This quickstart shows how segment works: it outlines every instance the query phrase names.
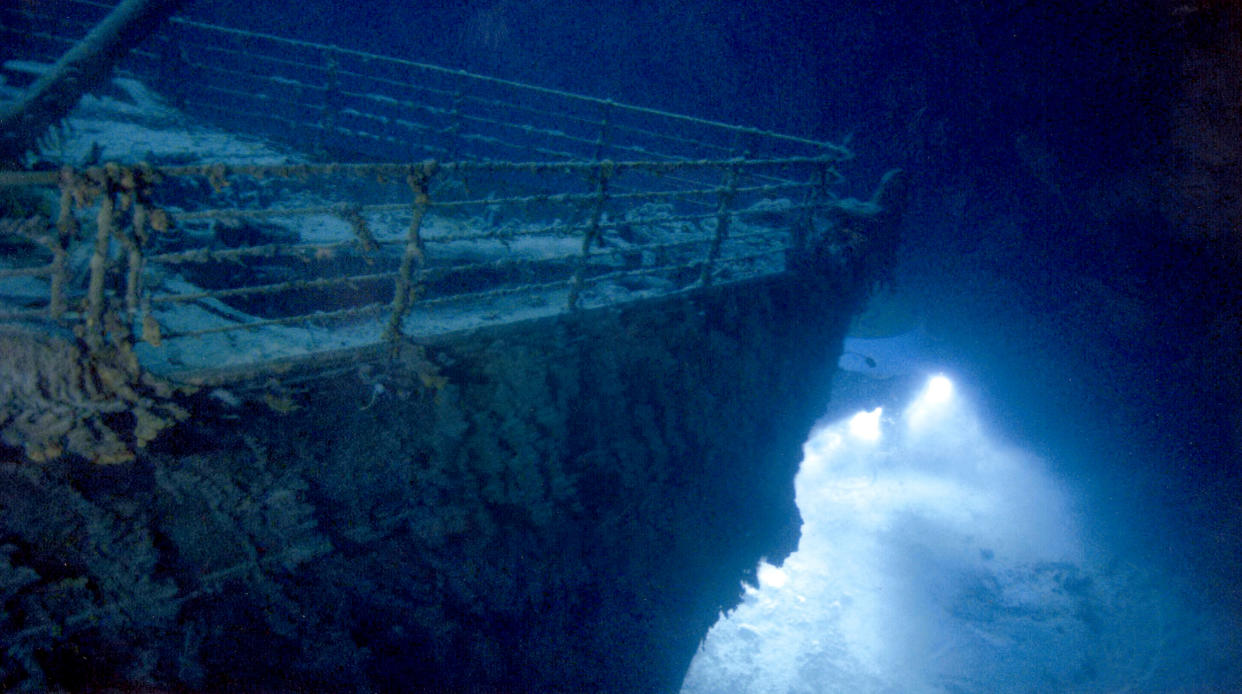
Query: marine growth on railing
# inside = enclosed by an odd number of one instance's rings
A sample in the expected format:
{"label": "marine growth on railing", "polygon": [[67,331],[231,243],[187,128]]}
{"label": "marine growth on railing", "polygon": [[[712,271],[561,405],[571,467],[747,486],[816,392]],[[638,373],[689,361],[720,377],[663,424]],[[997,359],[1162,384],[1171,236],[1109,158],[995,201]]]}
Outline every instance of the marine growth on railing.
{"label": "marine growth on railing", "polygon": [[[88,346],[103,344],[111,311],[146,344],[137,352],[147,367],[161,373],[266,360],[441,333],[660,296],[784,271],[795,231],[833,203],[823,189],[830,163],[820,159],[753,160],[741,158],[717,161],[427,162],[404,164],[208,165],[173,167],[107,165],[78,170],[3,174],[0,185],[59,186],[57,222],[34,217],[5,220],[4,235],[17,251],[0,274],[5,319],[47,318],[74,324]],[[717,182],[712,187],[651,189],[648,182],[678,175]],[[639,175],[647,178],[646,190],[613,188]]]}
{"label": "marine growth on railing", "polygon": [[[87,100],[28,157],[28,171],[0,172],[0,340],[14,347],[0,356],[0,367],[18,375],[0,384],[0,439],[41,460],[69,451],[103,463],[125,459],[187,414],[169,398],[173,387],[270,376],[294,363],[324,365],[367,354],[402,352],[417,371],[424,361],[417,343],[460,331],[695,292],[814,266],[824,257],[848,256],[862,236],[845,221],[860,203],[836,198],[837,165],[851,156],[840,146],[378,55],[175,19],[169,28],[135,47],[108,92]],[[54,0],[0,8],[0,64],[6,94],[32,80],[111,6],[84,0]]]}
{"label": "marine growth on railing", "polygon": [[[88,342],[98,340],[109,292],[150,347],[196,338],[194,349],[139,350],[145,364],[168,373],[210,364],[258,361],[412,335],[424,335],[669,293],[784,270],[784,254],[807,229],[816,210],[832,203],[837,164],[851,156],[844,147],[364,52],[175,19],[169,27],[133,50],[123,66],[128,77],[159,91],[177,111],[231,130],[292,146],[288,165],[242,166],[226,157],[128,154],[119,164],[76,169],[8,181],[62,187],[56,228],[25,219],[9,221],[10,233],[40,247],[21,263],[0,269],[0,280],[23,280],[27,295],[42,280],[47,296],[0,307],[9,319],[45,314],[57,320],[80,320]],[[54,59],[111,6],[87,0],[59,0],[4,9],[4,30],[23,56]],[[37,75],[38,66],[26,60],[14,75]]]}

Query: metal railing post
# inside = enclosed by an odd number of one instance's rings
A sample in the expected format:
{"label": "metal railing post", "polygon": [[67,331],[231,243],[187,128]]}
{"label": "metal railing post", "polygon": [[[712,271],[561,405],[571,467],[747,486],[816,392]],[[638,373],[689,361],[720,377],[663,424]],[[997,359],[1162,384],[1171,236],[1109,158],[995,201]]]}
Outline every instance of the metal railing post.
{"label": "metal railing post", "polygon": [[708,255],[701,270],[699,281],[699,285],[705,287],[710,286],[712,279],[712,271],[724,242],[727,238],[731,217],[730,207],[736,192],[740,176],[740,166],[745,161],[744,157],[740,157],[734,160],[734,165],[729,168],[725,184],[720,190],[720,195],[716,215],[716,231],[709,249]]}
{"label": "metal railing post", "polygon": [[593,160],[599,162],[603,160],[606,150],[610,143],[609,135],[610,133],[610,123],[611,117],[615,104],[612,100],[608,100],[603,105],[603,113],[600,122],[600,126],[593,155]]}
{"label": "metal railing post", "polygon": [[581,293],[585,283],[585,277],[592,246],[596,241],[599,233],[601,220],[608,197],[609,181],[615,173],[615,165],[613,161],[605,160],[596,164],[594,169],[595,187],[589,224],[584,234],[578,265],[572,278],[567,304],[568,309],[572,311],[578,309]]}
{"label": "metal railing post", "polygon": [[822,205],[822,201],[827,197],[830,163],[825,160],[815,168],[813,174],[814,178],[809,187],[809,191],[804,202],[805,207],[800,224],[794,225],[791,241],[791,251],[798,253],[804,253],[810,240],[809,235],[813,228],[815,211]]}
{"label": "metal railing post", "polygon": [[81,228],[74,213],[74,189],[77,184],[77,174],[72,168],[66,167],[61,170],[59,179],[60,193],[56,243],[53,250],[53,260],[50,280],[49,297],[49,314],[55,320],[61,319],[66,309],[65,292],[68,269],[68,251],[70,244]]}
{"label": "metal railing post", "polygon": [[340,62],[337,55],[338,51],[335,47],[327,46],[322,51],[326,75],[322,107],[323,111],[320,121],[319,136],[316,149],[319,156],[324,159],[328,159],[329,143],[336,126],[339,109],[340,89],[340,79],[339,74]]}
{"label": "metal railing post", "polygon": [[89,262],[89,275],[86,302],[86,310],[83,339],[92,351],[100,349],[103,345],[105,331],[103,323],[103,316],[105,309],[105,284],[109,263],[108,259],[110,243],[114,230],[116,180],[109,166],[93,169],[90,174],[100,188],[100,201],[96,219],[97,226],[93,252]]}
{"label": "metal railing post", "polygon": [[447,148],[449,161],[459,161],[460,146],[461,142],[460,138],[463,127],[462,108],[464,97],[463,92],[459,89],[454,92],[449,113],[449,123],[445,131],[449,141]]}
{"label": "metal railing post", "polygon": [[412,217],[401,262],[395,284],[391,313],[384,337],[388,341],[393,341],[402,335],[401,327],[415,298],[416,289],[413,282],[414,272],[422,267],[425,260],[425,247],[421,232],[422,222],[430,202],[428,191],[429,181],[438,169],[438,162],[429,160],[411,167],[407,180],[413,194],[412,209]]}

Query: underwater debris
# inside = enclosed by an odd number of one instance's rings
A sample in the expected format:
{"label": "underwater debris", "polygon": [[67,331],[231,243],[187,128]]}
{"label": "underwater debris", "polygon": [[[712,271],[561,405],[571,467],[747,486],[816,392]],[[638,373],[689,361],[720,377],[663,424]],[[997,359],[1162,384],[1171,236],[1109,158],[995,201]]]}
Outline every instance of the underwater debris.
{"label": "underwater debris", "polygon": [[289,414],[302,408],[296,399],[297,392],[280,382],[275,378],[270,378],[264,385],[266,390],[262,396],[263,402],[273,411],[280,414]]}
{"label": "underwater debris", "polygon": [[50,324],[22,323],[0,325],[0,441],[23,450],[28,461],[43,462],[68,454],[81,456],[98,464],[126,463],[163,431],[188,417],[188,412],[172,401],[173,387],[137,369],[131,350],[113,345],[89,352],[65,329]]}
{"label": "underwater debris", "polygon": [[398,352],[397,357],[408,370],[415,374],[424,388],[438,392],[449,384],[448,378],[441,373],[441,368],[429,358],[427,348],[421,345],[411,344],[405,344]]}

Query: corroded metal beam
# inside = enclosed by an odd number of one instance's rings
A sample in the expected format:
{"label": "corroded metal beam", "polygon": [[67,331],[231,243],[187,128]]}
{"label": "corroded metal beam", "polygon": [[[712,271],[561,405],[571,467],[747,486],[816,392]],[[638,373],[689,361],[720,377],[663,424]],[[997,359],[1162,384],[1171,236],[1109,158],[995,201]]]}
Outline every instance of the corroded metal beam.
{"label": "corroded metal beam", "polygon": [[65,118],[84,94],[99,86],[107,77],[115,65],[149,34],[161,26],[187,0],[123,0],[116,8],[52,67],[30,86],[18,100],[0,108],[0,168],[17,168],[25,153],[35,148],[37,139],[51,127]]}

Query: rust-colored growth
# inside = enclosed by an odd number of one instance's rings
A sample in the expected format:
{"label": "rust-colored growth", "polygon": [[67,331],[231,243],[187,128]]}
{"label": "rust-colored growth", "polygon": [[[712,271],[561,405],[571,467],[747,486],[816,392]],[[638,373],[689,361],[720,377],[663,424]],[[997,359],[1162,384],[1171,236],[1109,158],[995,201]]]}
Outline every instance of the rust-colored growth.
{"label": "rust-colored growth", "polygon": [[352,232],[357,239],[359,250],[365,253],[373,252],[378,249],[378,243],[371,232],[366,219],[362,214],[361,205],[353,204],[343,206],[340,213],[343,219],[350,224]]}
{"label": "rust-colored growth", "polygon": [[585,285],[585,273],[592,247],[600,231],[600,225],[608,198],[608,184],[617,171],[616,164],[608,159],[597,163],[592,170],[594,182],[594,193],[590,199],[591,203],[589,224],[583,236],[578,265],[572,277],[567,303],[570,310],[577,310],[581,293]]}
{"label": "rust-colored growth", "polygon": [[401,325],[419,292],[413,285],[413,271],[422,266],[425,259],[425,248],[421,233],[422,222],[431,201],[427,191],[429,180],[438,170],[438,163],[431,159],[418,164],[411,166],[407,175],[407,182],[413,194],[412,216],[405,248],[395,284],[391,315],[385,334],[385,340],[394,340],[401,335]]}
{"label": "rust-colored growth", "polygon": [[[163,431],[188,417],[188,412],[172,401],[172,386],[139,371],[135,355],[123,340],[88,353],[69,333],[53,325],[25,324],[0,326],[0,438],[8,445],[22,448],[28,461],[42,462],[68,454],[80,456],[98,464],[114,464],[132,460],[140,450]],[[120,321],[114,315],[108,322]]]}
{"label": "rust-colored growth", "polygon": [[158,322],[148,311],[143,315],[142,326],[142,339],[156,348],[162,346],[162,331]]}
{"label": "rust-colored growth", "polygon": [[720,189],[716,217],[716,232],[709,247],[707,256],[701,269],[699,281],[702,286],[709,286],[712,281],[712,272],[721,250],[723,244],[728,237],[728,233],[731,220],[730,208],[737,189],[739,178],[739,172],[737,168],[733,168],[728,172],[724,186]]}
{"label": "rust-colored growth", "polygon": [[217,194],[230,185],[227,179],[228,169],[224,164],[217,163],[209,167],[207,173],[208,182]]}
{"label": "rust-colored growth", "polygon": [[166,232],[172,227],[172,220],[169,214],[165,210],[158,208],[151,208],[148,212],[148,222],[152,229],[158,232]]}
{"label": "rust-colored growth", "polygon": [[442,374],[441,369],[428,357],[426,348],[420,345],[416,345],[411,349],[406,351],[403,356],[406,363],[418,377],[421,384],[428,389],[439,391],[448,385],[448,378]]}
{"label": "rust-colored growth", "polygon": [[96,229],[94,249],[89,264],[89,275],[86,302],[86,317],[82,326],[83,338],[91,350],[97,350],[102,346],[104,337],[103,315],[105,310],[105,283],[108,267],[108,254],[110,238],[114,231],[116,180],[113,174],[114,164],[107,167],[93,167],[86,172],[91,183],[82,189],[91,192],[90,198],[100,197],[99,207],[96,217]]}
{"label": "rust-colored growth", "polygon": [[73,213],[74,203],[74,191],[76,174],[72,168],[66,167],[60,171],[59,182],[60,192],[56,242],[53,248],[53,261],[49,292],[49,314],[54,319],[61,319],[66,308],[64,295],[68,270],[68,247],[80,230],[77,218]]}

